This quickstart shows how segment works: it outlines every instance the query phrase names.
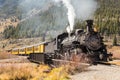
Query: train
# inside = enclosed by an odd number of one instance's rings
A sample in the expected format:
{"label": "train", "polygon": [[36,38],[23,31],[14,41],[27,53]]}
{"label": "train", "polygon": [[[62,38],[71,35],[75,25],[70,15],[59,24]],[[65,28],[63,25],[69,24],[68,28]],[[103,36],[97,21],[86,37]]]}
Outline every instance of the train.
{"label": "train", "polygon": [[112,54],[107,52],[106,46],[103,42],[103,38],[100,34],[100,33],[94,30],[93,25],[93,20],[86,20],[86,28],[85,30],[81,29],[77,29],[70,33],[66,32],[63,33],[58,35],[57,37],[50,41],[46,42],[44,42],[34,45],[22,48],[18,48],[14,49],[11,50],[11,54],[20,55],[26,55],[30,56],[27,58],[32,61],[48,64],[53,64],[53,60],[57,59],[60,60],[72,61],[75,56],[79,56],[76,58],[79,58],[84,55],[86,61],[92,63],[102,61],[106,62],[110,60],[111,60]]}

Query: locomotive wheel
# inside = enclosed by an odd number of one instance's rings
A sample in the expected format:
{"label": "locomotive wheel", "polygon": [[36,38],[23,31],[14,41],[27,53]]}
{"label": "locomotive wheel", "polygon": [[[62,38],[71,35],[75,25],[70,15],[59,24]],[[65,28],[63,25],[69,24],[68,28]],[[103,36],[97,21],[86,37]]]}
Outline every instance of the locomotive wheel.
{"label": "locomotive wheel", "polygon": [[100,60],[103,60],[104,59],[104,55],[102,54],[100,54],[99,57]]}
{"label": "locomotive wheel", "polygon": [[69,52],[65,52],[64,55],[64,60],[69,60],[70,54],[69,56],[70,53]]}
{"label": "locomotive wheel", "polygon": [[105,61],[109,61],[109,58],[104,54],[100,54],[99,57],[100,60]]}

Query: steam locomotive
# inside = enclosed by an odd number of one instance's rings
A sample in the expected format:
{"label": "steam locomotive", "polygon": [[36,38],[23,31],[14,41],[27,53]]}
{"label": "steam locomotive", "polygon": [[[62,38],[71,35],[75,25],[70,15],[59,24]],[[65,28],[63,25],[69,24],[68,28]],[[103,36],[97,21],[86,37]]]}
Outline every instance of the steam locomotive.
{"label": "steam locomotive", "polygon": [[[75,56],[79,56],[76,58],[80,58],[82,55],[82,58],[85,57],[84,60],[85,58],[87,62],[91,62],[104,61],[108,61],[112,55],[111,53],[107,53],[106,47],[103,42],[103,37],[101,37],[99,33],[95,31],[94,32],[93,25],[93,20],[87,20],[86,23],[87,21],[87,26],[85,27],[87,27],[86,31],[85,31],[81,29],[76,29],[74,32],[70,33],[65,32],[59,35],[53,40],[49,42],[44,42],[38,45],[34,45],[30,47],[27,47],[23,48],[22,52],[25,52],[23,53],[22,54],[27,54],[29,55],[29,59],[36,62],[40,62],[48,64],[52,64],[53,63],[53,59],[57,59],[64,60],[72,61]],[[21,53],[21,49],[16,49],[11,51],[13,52],[11,53],[16,54],[21,54]]]}

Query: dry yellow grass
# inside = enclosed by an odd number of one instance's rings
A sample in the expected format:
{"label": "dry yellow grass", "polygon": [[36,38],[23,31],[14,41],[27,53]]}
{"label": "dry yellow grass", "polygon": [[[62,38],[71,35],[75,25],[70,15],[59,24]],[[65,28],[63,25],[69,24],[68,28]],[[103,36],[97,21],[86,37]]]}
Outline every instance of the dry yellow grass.
{"label": "dry yellow grass", "polygon": [[[15,62],[0,63],[0,80],[68,80],[69,78],[69,74],[75,74],[76,72],[80,72],[84,70],[83,68],[80,68],[78,64],[61,64],[61,67],[56,68],[52,69],[49,67],[45,65],[38,65],[28,62],[30,63],[23,63],[18,61],[18,62],[15,63]],[[10,58],[10,54],[5,52],[2,52],[0,55],[1,59],[5,59]]]}
{"label": "dry yellow grass", "polygon": [[[8,63],[4,63],[6,64],[0,64],[0,80],[68,80],[68,75],[66,70],[68,70],[64,67],[55,68],[52,70],[51,71],[49,67],[45,65],[41,65],[37,66],[36,64],[26,63],[12,63],[14,64]],[[49,71],[51,72],[46,72]]]}
{"label": "dry yellow grass", "polygon": [[60,67],[51,69],[51,68],[46,65],[38,65],[31,63],[0,63],[0,80],[68,80],[70,79],[69,75],[74,73],[76,72],[78,72],[84,69],[78,68],[78,66],[73,64],[65,65],[64,65]]}

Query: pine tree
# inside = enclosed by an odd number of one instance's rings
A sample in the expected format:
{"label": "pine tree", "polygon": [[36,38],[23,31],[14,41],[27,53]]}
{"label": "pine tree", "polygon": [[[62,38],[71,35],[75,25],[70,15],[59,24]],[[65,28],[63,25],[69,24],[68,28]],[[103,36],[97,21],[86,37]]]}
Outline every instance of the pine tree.
{"label": "pine tree", "polygon": [[117,46],[117,39],[116,35],[114,35],[113,42],[113,46]]}

